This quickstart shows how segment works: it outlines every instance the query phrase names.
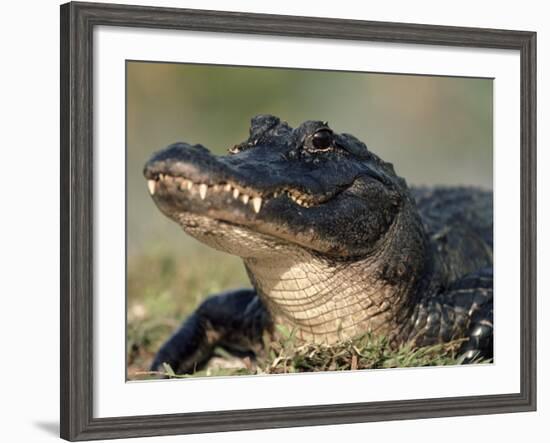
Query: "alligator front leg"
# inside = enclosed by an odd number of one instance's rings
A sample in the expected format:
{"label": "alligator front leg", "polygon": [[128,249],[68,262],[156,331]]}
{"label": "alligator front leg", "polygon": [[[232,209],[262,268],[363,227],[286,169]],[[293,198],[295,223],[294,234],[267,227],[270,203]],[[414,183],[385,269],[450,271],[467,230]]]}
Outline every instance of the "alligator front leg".
{"label": "alligator front leg", "polygon": [[454,285],[450,295],[455,297],[460,296],[460,293],[466,292],[470,292],[470,300],[468,312],[469,316],[468,339],[462,346],[459,351],[463,359],[463,363],[470,363],[479,358],[493,358],[493,272],[492,268],[485,268],[462,279]]}
{"label": "alligator front leg", "polygon": [[428,296],[415,306],[413,313],[402,333],[402,337],[418,346],[426,346],[458,339],[465,340],[458,351],[463,363],[470,363],[479,358],[493,358],[493,272],[491,268],[485,268],[479,271],[469,274],[452,283],[444,292]]}
{"label": "alligator front leg", "polygon": [[207,362],[211,356],[214,348],[220,346],[233,350],[253,352],[254,348],[261,344],[264,331],[269,330],[271,326],[270,316],[253,289],[242,289],[223,293],[208,297],[191,316],[186,319],[181,327],[159,350],[151,366],[151,370],[156,371],[163,368],[163,363],[167,363],[177,373],[187,373],[192,372]]}

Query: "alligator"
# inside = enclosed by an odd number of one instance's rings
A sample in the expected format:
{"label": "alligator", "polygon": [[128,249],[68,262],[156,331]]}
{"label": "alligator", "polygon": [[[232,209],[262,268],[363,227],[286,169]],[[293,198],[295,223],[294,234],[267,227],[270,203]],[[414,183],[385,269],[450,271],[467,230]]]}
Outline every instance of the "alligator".
{"label": "alligator", "polygon": [[156,354],[150,369],[159,370],[165,362],[178,373],[192,372],[209,361],[216,346],[254,356],[261,351],[263,334],[273,332],[279,324],[293,331],[298,342],[331,345],[366,333],[385,338],[391,348],[406,344],[417,347],[458,340],[463,364],[493,357],[493,292],[492,287],[493,213],[491,192],[473,187],[411,187],[395,173],[393,165],[384,161],[353,135],[334,132],[325,121],[307,121],[294,129],[273,115],[260,115],[252,118],[249,139],[230,148],[227,155],[217,156],[200,144],[176,143],[154,154],[143,168],[149,191],[160,211],[180,225],[185,232],[211,247],[242,258],[253,288],[230,291],[207,297]]}

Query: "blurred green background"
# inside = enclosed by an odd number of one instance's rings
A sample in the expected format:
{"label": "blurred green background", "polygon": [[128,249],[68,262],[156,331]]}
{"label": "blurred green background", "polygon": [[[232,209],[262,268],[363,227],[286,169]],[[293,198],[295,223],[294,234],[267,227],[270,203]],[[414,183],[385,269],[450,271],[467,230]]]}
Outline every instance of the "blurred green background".
{"label": "blurred green background", "polygon": [[351,133],[366,143],[370,150],[394,164],[397,173],[414,185],[477,185],[491,190],[493,177],[492,163],[492,80],[463,78],[306,70],[139,62],[127,62],[127,214],[129,374],[147,366],[151,354],[181,320],[209,293],[248,283],[240,259],[207,248],[188,236],[174,223],[161,214],[150,199],[142,172],[143,165],[153,152],[177,141],[203,144],[217,154],[224,154],[229,147],[247,138],[250,118],[258,114],[275,114],[295,127],[305,120],[327,120],[334,131]]}

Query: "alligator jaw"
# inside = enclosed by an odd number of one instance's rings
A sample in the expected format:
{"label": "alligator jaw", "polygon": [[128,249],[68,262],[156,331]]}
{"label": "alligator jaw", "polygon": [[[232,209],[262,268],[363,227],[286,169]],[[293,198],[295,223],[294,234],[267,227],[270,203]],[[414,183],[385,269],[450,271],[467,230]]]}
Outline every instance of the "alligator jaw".
{"label": "alligator jaw", "polygon": [[[248,256],[256,255],[254,243],[249,244],[250,250],[234,247],[231,240],[225,248],[219,244],[212,244],[207,237],[209,232],[217,232],[239,228],[247,233],[248,238],[255,237],[266,244],[276,245],[283,241],[302,247],[340,256],[342,250],[321,239],[312,244],[313,230],[297,230],[288,225],[282,225],[277,219],[281,213],[293,213],[300,218],[304,211],[322,211],[324,206],[332,201],[343,190],[330,195],[314,196],[301,193],[297,190],[288,187],[270,191],[260,191],[226,179],[217,183],[213,179],[196,181],[180,176],[175,176],[164,173],[152,174],[146,170],[147,186],[152,198],[161,211],[170,218],[176,221],[189,234],[203,242],[223,251],[243,256],[243,252]],[[212,221],[206,237],[197,224],[198,219],[203,226],[208,218]]]}
{"label": "alligator jaw", "polygon": [[147,184],[149,192],[154,199],[156,193],[170,192],[174,197],[191,200],[199,199],[206,202],[219,201],[235,206],[248,207],[258,215],[264,203],[277,198],[285,196],[297,205],[303,208],[308,208],[320,205],[331,199],[334,195],[315,196],[303,193],[295,189],[283,188],[272,191],[258,191],[227,180],[214,184],[209,184],[202,182],[196,182],[188,178],[160,173],[148,179]]}

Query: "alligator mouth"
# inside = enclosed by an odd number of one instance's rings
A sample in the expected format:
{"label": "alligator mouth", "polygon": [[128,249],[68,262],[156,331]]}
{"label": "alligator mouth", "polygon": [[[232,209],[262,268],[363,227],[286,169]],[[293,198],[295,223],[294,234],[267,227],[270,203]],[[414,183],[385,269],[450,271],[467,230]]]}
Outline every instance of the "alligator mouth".
{"label": "alligator mouth", "polygon": [[338,190],[332,193],[321,195],[312,195],[290,187],[282,187],[268,191],[262,191],[228,180],[221,181],[216,183],[206,183],[181,176],[177,176],[164,173],[159,173],[149,176],[147,183],[150,194],[154,197],[161,197],[167,193],[173,197],[177,197],[181,199],[198,201],[199,199],[205,203],[219,203],[232,204],[239,203],[245,207],[249,207],[255,214],[259,213],[266,204],[275,199],[286,197],[297,205],[303,208],[310,208],[318,206],[331,200],[343,190]]}

